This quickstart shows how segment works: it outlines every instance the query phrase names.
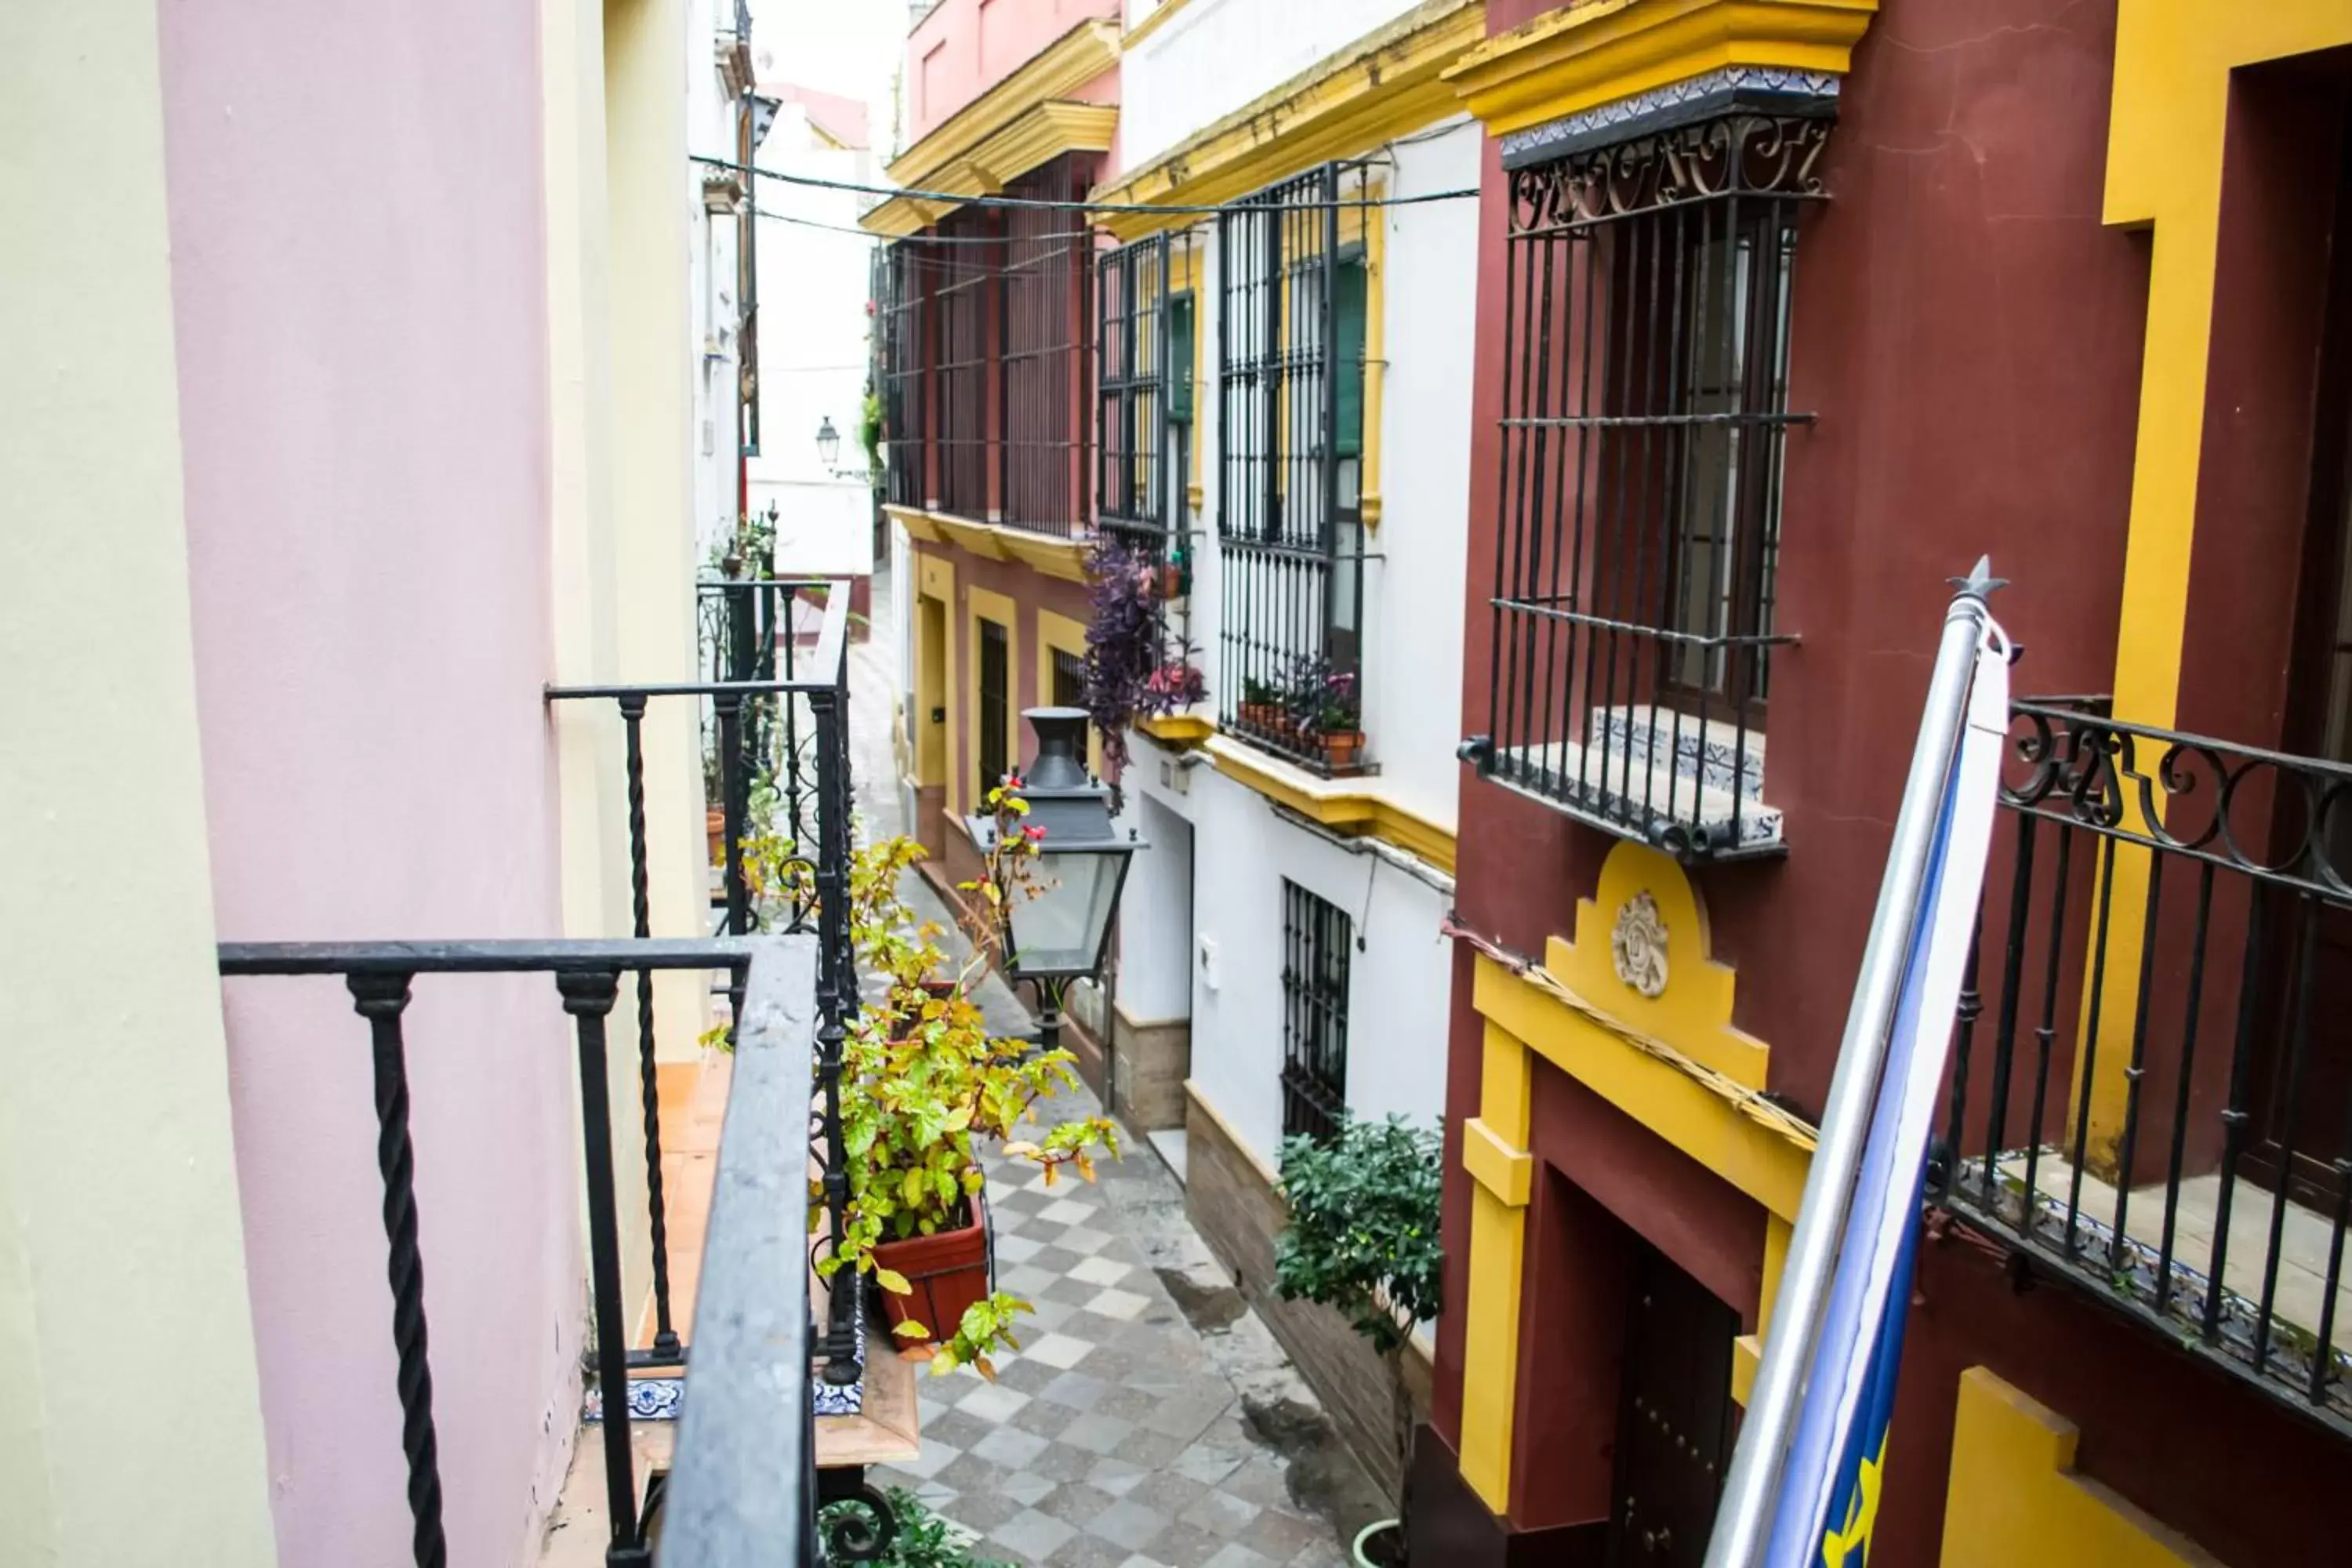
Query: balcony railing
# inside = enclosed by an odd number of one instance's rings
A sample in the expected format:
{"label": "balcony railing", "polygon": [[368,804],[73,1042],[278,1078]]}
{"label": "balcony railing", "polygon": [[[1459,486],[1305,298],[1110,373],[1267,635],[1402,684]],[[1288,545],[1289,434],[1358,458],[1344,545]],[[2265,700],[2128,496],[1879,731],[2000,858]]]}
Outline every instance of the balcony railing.
{"label": "balcony railing", "polygon": [[[419,1213],[409,1121],[407,1005],[416,986],[463,985],[466,976],[546,974],[573,1026],[580,1079],[592,1310],[610,1568],[663,1561],[691,1568],[812,1564],[885,1548],[895,1527],[859,1469],[817,1471],[817,1383],[845,1387],[864,1373],[856,1275],[833,1281],[823,1342],[817,1333],[807,1201],[813,1176],[837,1235],[847,1192],[839,1094],[844,1041],[859,1005],[847,919],[851,786],[846,740],[846,593],[838,584],[730,584],[727,646],[741,659],[714,673],[756,679],[548,689],[550,703],[618,715],[626,762],[634,936],[626,940],[223,944],[218,963],[226,986],[340,979],[351,994],[373,1053],[377,1136],[414,1560],[422,1568],[447,1562],[430,1354],[425,1247],[433,1217]],[[727,996],[734,1062],[691,1338],[672,1320],[652,977],[667,970],[719,976]],[[643,724],[650,702],[693,698],[712,726],[730,826],[722,932],[671,940],[652,935]],[[650,1347],[632,1351],[624,1287],[608,1057],[610,1016],[634,974],[652,1257],[655,1332]],[[685,1368],[691,1395],[676,1457],[677,1508],[667,1508],[667,1474],[656,1473],[639,1494],[632,1443],[632,1373]],[[762,902],[742,860],[754,783],[773,794],[794,841],[782,888]],[[819,1531],[819,1504],[845,1498],[865,1505]]]}
{"label": "balcony railing", "polygon": [[2343,1344],[2347,1226],[2352,1216],[2352,768],[2112,720],[2100,699],[2016,703],[2012,776],[2005,781],[1984,925],[1958,1012],[1948,1135],[1934,1201],[2000,1240],[2032,1270],[2072,1282],[2341,1434],[2352,1436],[2352,1357]]}
{"label": "balcony railing", "polygon": [[[715,761],[724,836],[719,891],[712,903],[720,936],[816,933],[824,963],[820,990],[828,999],[829,1083],[837,1083],[841,1032],[856,1005],[848,924],[824,912],[846,908],[852,786],[848,762],[846,662],[848,596],[843,585],[827,582],[761,580],[703,585],[705,647],[717,679],[685,683],[548,688],[550,703],[613,703],[624,727],[634,935],[652,937],[643,726],[649,702],[693,699],[702,705],[706,755]],[[635,994],[656,1322],[655,1343],[637,1364],[681,1365],[686,1350],[673,1325],[658,1118],[656,1016],[650,976],[638,974]],[[854,1382],[860,1360],[855,1336],[860,1284],[852,1274],[843,1279],[850,1299],[831,1315],[825,1351],[831,1366]],[[837,1221],[847,1193],[841,1167],[837,1108],[829,1090],[828,1204]],[[742,1016],[744,975],[738,970],[728,985],[731,1018]],[[773,845],[762,853],[774,884],[747,862],[747,845]]]}
{"label": "balcony railing", "polygon": [[[447,1560],[427,1323],[429,1300],[415,1189],[404,1016],[417,982],[461,984],[464,976],[545,973],[574,1025],[579,1069],[597,1384],[603,1397],[604,1468],[609,1523],[608,1565],[650,1563],[648,1540],[663,1501],[659,1479],[639,1497],[633,1463],[629,1400],[611,1394],[626,1387],[631,1369],[623,1289],[607,1058],[607,1024],[624,974],[680,969],[746,973],[761,1007],[744,1011],[737,1046],[758,1100],[793,1098],[782,1085],[799,1084],[800,1112],[783,1124],[787,1135],[804,1128],[819,1014],[813,938],[750,940],[222,944],[219,971],[232,986],[268,977],[341,979],[365,1025],[373,1062],[379,1163],[414,1559],[419,1568],[442,1568]],[[778,1193],[779,1212],[798,1215],[808,1161],[804,1140],[749,1133],[731,1105],[720,1155],[722,1190],[765,1184]],[[723,1384],[742,1372],[736,1324],[745,1314],[798,1312],[803,1347],[810,1300],[804,1272],[787,1283],[781,1300],[746,1302],[723,1292],[751,1282],[724,1268],[706,1288],[699,1311],[705,1321],[730,1325],[717,1336],[716,1367],[703,1384]],[[787,1408],[813,1409],[806,1356],[766,1373]],[[784,1505],[808,1517],[817,1497],[814,1485],[785,1489]],[[817,1559],[774,1550],[761,1561],[807,1563]],[[750,1559],[678,1555],[673,1562],[719,1563]],[[713,1257],[724,1244],[714,1215]],[[791,1540],[811,1540],[814,1518]]]}

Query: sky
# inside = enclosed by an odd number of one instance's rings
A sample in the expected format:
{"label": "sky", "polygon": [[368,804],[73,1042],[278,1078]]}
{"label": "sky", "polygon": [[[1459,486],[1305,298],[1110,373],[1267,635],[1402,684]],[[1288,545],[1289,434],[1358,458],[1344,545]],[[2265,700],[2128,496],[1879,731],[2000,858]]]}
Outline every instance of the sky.
{"label": "sky", "polygon": [[895,113],[893,79],[901,61],[912,15],[907,0],[751,0],[755,64],[763,81],[782,80],[866,100],[878,153],[887,156]]}

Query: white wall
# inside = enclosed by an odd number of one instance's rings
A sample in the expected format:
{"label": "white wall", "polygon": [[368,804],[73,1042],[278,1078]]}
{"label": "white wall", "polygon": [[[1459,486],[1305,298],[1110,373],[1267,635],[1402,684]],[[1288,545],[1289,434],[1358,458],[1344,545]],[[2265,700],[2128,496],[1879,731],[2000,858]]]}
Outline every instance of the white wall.
{"label": "white wall", "polygon": [[[1186,137],[1259,97],[1412,8],[1417,0],[1193,0],[1123,56],[1120,67],[1120,159],[1129,170],[1147,163]],[[1155,6],[1130,0],[1129,25],[1141,21]]]}
{"label": "white wall", "polygon": [[[1139,829],[1148,847],[1132,861],[1121,905],[1121,965],[1118,1003],[1129,1018],[1147,1025],[1190,1017],[1192,999],[1187,959],[1194,931],[1192,887],[1194,871],[1193,837],[1190,821],[1159,798],[1136,791],[1127,824]],[[1153,747],[1139,745],[1132,753],[1140,767],[1155,770],[1174,764]],[[1144,956],[1141,962],[1129,966],[1124,956],[1129,943]]]}
{"label": "white wall", "polygon": [[[732,537],[738,516],[738,411],[740,304],[737,279],[737,218],[707,212],[700,191],[707,167],[688,163],[682,181],[692,223],[689,247],[690,342],[695,363],[689,452],[692,469],[692,515],[698,554],[707,560],[713,546]],[[728,95],[710,41],[733,25],[733,0],[688,0],[688,137],[691,153],[731,160],[736,155],[739,101]]]}
{"label": "white wall", "polygon": [[[1427,1122],[1443,1105],[1451,955],[1439,926],[1452,900],[1444,889],[1381,859],[1368,844],[1344,845],[1283,817],[1265,796],[1204,765],[1193,766],[1182,794],[1160,783],[1159,763],[1167,753],[1143,736],[1135,736],[1130,812],[1150,835],[1160,810],[1191,823],[1193,874],[1190,935],[1170,929],[1155,899],[1129,897],[1122,906],[1120,1002],[1132,1016],[1145,1017],[1138,999],[1179,988],[1190,993],[1192,1082],[1250,1150],[1270,1164],[1278,1155],[1282,1119],[1281,1073],[1284,1054],[1283,883],[1287,879],[1345,911],[1363,945],[1349,953],[1347,1101],[1352,1112],[1371,1119],[1397,1112]],[[1139,859],[1131,879],[1144,876],[1156,847]],[[1209,963],[1199,957],[1203,942],[1214,951]]]}

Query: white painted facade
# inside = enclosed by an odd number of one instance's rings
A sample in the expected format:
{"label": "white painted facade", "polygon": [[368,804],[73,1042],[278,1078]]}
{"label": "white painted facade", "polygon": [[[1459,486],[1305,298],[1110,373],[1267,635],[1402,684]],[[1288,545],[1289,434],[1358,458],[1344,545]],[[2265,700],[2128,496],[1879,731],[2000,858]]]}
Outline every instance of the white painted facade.
{"label": "white painted facade", "polygon": [[[734,534],[739,513],[738,450],[740,302],[738,296],[738,217],[709,211],[702,195],[704,177],[717,171],[689,163],[683,193],[691,212],[689,265],[689,341],[696,348],[689,441],[692,512],[698,557],[706,561]],[[730,160],[736,155],[739,101],[730,94],[718,63],[718,41],[736,26],[735,0],[688,0],[688,37],[711,43],[689,50],[686,111],[689,149],[698,155]]]}
{"label": "white painted facade", "polygon": [[[1174,145],[1412,9],[1416,0],[1188,0],[1125,53],[1121,60],[1120,158],[1129,169],[1149,163]],[[1126,26],[1134,30],[1171,0],[1127,0]]]}
{"label": "white painted facade", "polygon": [[[1190,1018],[1192,1089],[1268,1168],[1278,1161],[1285,1044],[1284,881],[1293,882],[1347,913],[1356,942],[1349,965],[1346,1100],[1356,1115],[1434,1119],[1442,1106],[1452,954],[1440,929],[1453,900],[1451,878],[1384,842],[1339,839],[1238,780],[1218,756],[1230,739],[1187,755],[1135,734],[1128,819],[1153,846],[1137,858],[1122,906],[1118,1005],[1139,1025]],[[1477,202],[1466,199],[1381,208],[1381,522],[1366,542],[1361,704],[1374,775],[1360,784],[1448,833],[1456,827]],[[1128,168],[1141,164],[1412,8],[1397,0],[1306,0],[1276,7],[1243,0],[1192,0],[1123,57],[1121,142]],[[1202,712],[1217,711],[1221,569],[1216,536],[1221,463],[1215,395],[1220,290],[1212,220],[1201,232],[1206,270],[1199,294],[1202,510],[1197,515],[1189,633],[1211,688]],[[1476,188],[1483,142],[1476,123],[1461,117],[1383,147],[1360,149],[1393,196]],[[1259,764],[1313,790],[1322,783],[1270,758]]]}

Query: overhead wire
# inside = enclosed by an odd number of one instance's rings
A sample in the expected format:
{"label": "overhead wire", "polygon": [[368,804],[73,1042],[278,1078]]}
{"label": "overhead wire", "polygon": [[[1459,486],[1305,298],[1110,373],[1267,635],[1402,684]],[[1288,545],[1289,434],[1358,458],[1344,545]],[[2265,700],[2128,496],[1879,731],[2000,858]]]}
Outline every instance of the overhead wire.
{"label": "overhead wire", "polygon": [[689,155],[691,163],[806,187],[953,204],[959,206],[1045,209],[1101,214],[1173,216],[1260,212],[1276,213],[1328,208],[1348,209],[1422,205],[1444,201],[1477,198],[1476,186],[1412,195],[1295,203],[1258,203],[1244,201],[1213,204],[1104,203],[1095,201],[963,194],[911,187],[898,187],[787,173],[705,155]]}

